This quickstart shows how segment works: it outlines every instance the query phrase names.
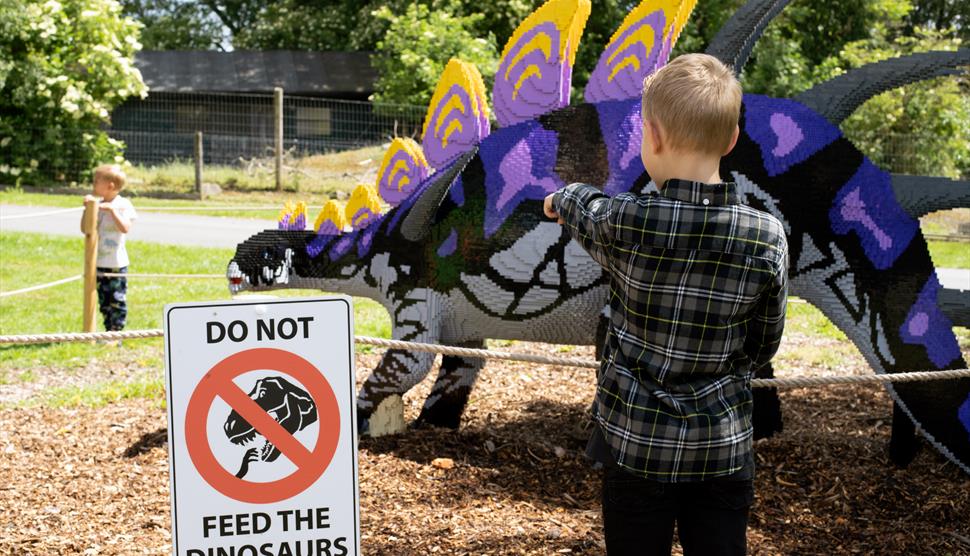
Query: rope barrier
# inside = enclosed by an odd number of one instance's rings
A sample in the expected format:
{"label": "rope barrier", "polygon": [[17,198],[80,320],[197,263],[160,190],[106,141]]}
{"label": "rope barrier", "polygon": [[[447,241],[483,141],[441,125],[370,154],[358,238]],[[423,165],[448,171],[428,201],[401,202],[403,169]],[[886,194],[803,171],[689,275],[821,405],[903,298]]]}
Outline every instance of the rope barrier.
{"label": "rope barrier", "polygon": [[[420,343],[363,336],[355,336],[356,343],[386,348],[419,351],[448,355],[586,368],[599,368],[599,362],[586,359],[503,352],[499,351]],[[819,377],[794,377],[790,378],[752,379],[751,387],[793,388],[825,385],[887,383],[950,379],[970,377],[970,369],[922,371],[886,374]],[[147,329],[143,330],[112,332],[12,335],[0,336],[0,344],[11,344],[20,345],[62,342],[151,338],[164,336],[162,329]]]}
{"label": "rope barrier", "polygon": [[[179,278],[202,279],[227,279],[226,275],[222,274],[164,274],[142,273],[98,273],[97,276],[102,277],[116,277],[139,278]],[[794,297],[790,297],[788,300],[789,303],[798,304],[809,303],[801,298]]]}
{"label": "rope barrier", "polygon": [[175,273],[163,274],[141,273],[98,273],[97,276],[102,277],[155,278],[191,278],[195,279],[210,278],[228,279],[225,274],[181,274]]}
{"label": "rope barrier", "polygon": [[0,298],[44,289],[71,282],[82,279],[82,275],[78,275],[51,282],[11,291],[4,292],[0,292]]}
{"label": "rope barrier", "polygon": [[0,221],[20,219],[33,218],[77,211],[83,211],[85,207],[72,207],[74,208],[69,208],[47,211],[36,213],[25,214],[4,216],[0,216]]}
{"label": "rope barrier", "polygon": [[[162,206],[141,206],[137,209],[139,212],[148,211],[169,211],[173,212],[180,211],[216,211],[220,210],[231,211],[255,211],[278,212],[284,207],[280,206],[265,207],[251,206],[174,206],[167,207]],[[322,209],[322,205],[309,205],[305,208],[309,210],[315,210]]]}

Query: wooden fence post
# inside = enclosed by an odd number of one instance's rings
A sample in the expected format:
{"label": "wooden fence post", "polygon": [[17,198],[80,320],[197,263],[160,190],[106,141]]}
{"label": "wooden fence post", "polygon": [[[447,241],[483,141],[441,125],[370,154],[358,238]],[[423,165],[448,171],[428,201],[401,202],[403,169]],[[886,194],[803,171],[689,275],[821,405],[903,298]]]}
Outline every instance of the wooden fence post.
{"label": "wooden fence post", "polygon": [[195,134],[195,145],[194,149],[195,167],[195,190],[201,200],[204,198],[202,186],[203,160],[203,135],[201,131],[197,131]]}
{"label": "wooden fence post", "polygon": [[275,153],[275,183],[276,191],[283,191],[282,170],[283,144],[283,89],[277,86],[274,90],[274,131]]}
{"label": "wooden fence post", "polygon": [[83,312],[82,327],[82,332],[94,332],[96,328],[95,321],[96,307],[97,309],[96,276],[98,240],[97,226],[100,200],[96,199],[85,199],[84,210],[81,226],[82,231],[85,235],[84,278]]}

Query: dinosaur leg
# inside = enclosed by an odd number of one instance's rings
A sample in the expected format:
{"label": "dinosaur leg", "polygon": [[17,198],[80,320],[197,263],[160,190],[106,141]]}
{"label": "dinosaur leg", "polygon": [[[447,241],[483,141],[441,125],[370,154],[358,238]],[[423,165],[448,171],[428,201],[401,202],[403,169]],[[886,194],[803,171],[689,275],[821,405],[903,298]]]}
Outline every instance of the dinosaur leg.
{"label": "dinosaur leg", "polygon": [[[386,431],[370,430],[370,418],[384,401],[394,405],[394,413],[402,413],[395,420],[403,424],[403,407],[400,403],[400,397],[425,377],[433,365],[436,355],[432,353],[397,349],[391,349],[386,352],[381,361],[366,380],[358,396],[357,405],[358,434],[399,432],[395,429]],[[435,298],[424,291],[414,291],[394,307],[392,318],[394,339],[415,342],[434,343],[438,341],[438,321],[440,316],[436,310]]]}
{"label": "dinosaur leg", "polygon": [[[436,426],[457,429],[472,388],[480,371],[485,365],[485,359],[444,355],[439,374],[415,424],[425,423]],[[481,349],[485,347],[484,341],[479,340],[462,344],[462,347]]]}
{"label": "dinosaur leg", "polygon": [[892,427],[889,448],[890,460],[899,467],[907,467],[915,457],[921,445],[913,422],[898,404],[893,402],[893,410]]}
{"label": "dinosaur leg", "polygon": [[597,326],[595,334],[595,360],[601,360],[604,353],[610,322],[609,309],[608,307],[598,316]]}
{"label": "dinosaur leg", "polygon": [[[753,397],[752,419],[755,439],[767,438],[783,430],[783,424],[780,401],[777,388],[753,388]],[[773,367],[770,363],[755,373],[756,378],[774,378]]]}
{"label": "dinosaur leg", "polygon": [[358,397],[357,405],[358,433],[363,434],[370,432],[369,420],[373,412],[383,402],[394,396],[400,397],[423,378],[433,365],[435,354],[392,349],[386,352],[381,361],[365,382]]}

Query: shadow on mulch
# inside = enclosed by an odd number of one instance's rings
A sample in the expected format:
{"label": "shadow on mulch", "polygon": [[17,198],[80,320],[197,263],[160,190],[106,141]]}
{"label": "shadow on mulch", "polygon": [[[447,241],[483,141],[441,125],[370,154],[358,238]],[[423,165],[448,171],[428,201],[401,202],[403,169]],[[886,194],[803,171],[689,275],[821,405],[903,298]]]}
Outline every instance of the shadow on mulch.
{"label": "shadow on mulch", "polygon": [[154,448],[166,446],[167,442],[167,427],[163,427],[152,432],[145,433],[134,443],[127,448],[124,453],[124,457],[129,458],[133,458],[145,454]]}

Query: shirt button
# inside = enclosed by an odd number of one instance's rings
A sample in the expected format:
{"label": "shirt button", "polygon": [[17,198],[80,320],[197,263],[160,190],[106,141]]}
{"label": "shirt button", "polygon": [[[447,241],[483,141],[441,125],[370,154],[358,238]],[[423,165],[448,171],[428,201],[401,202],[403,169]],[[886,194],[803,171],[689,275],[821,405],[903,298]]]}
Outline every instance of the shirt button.
{"label": "shirt button", "polygon": [[705,197],[702,201],[702,204],[705,205],[705,206],[710,204],[710,200],[706,198]]}

